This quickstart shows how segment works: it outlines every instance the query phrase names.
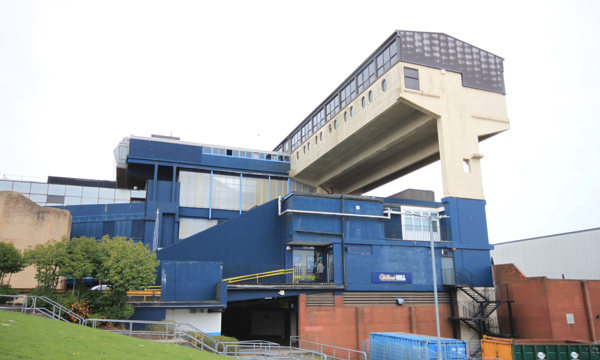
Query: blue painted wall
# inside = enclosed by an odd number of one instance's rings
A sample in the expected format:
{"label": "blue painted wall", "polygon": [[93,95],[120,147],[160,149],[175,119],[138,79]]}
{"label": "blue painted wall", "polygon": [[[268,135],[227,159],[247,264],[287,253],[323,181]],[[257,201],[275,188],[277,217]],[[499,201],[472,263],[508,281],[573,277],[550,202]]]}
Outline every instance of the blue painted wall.
{"label": "blue painted wall", "polygon": [[447,221],[449,224],[448,229],[452,242],[453,246],[456,250],[454,253],[455,265],[457,272],[457,280],[464,280],[459,282],[465,283],[464,279],[459,279],[463,276],[473,282],[472,285],[479,286],[492,286],[493,284],[491,261],[489,252],[494,248],[489,244],[485,208],[485,201],[481,200],[457,198],[442,198],[445,209],[445,213],[448,217]]}
{"label": "blue painted wall", "polygon": [[289,162],[243,158],[223,155],[203,154],[203,147],[181,143],[173,143],[132,138],[130,139],[128,163],[147,163],[176,164],[180,167],[235,170],[243,172],[266,173],[283,176],[287,176],[290,167]]}
{"label": "blue painted wall", "polygon": [[221,304],[226,304],[226,299],[220,299],[221,295],[218,291],[217,285],[221,282],[222,276],[222,263],[218,262],[176,261],[161,261],[161,301],[217,301],[221,300]]}
{"label": "blue painted wall", "polygon": [[281,239],[281,222],[277,214],[277,200],[273,200],[241,215],[193,236],[186,238],[171,246],[162,249],[157,253],[159,260],[200,261],[218,261],[224,264],[224,277],[232,276],[231,269],[247,274],[252,273],[280,268],[284,265],[283,257],[285,246]]}
{"label": "blue painted wall", "polygon": [[[225,269],[235,268],[239,273],[231,274],[224,271],[224,277],[259,272],[262,265],[271,269],[293,267],[292,251],[286,250],[287,245],[296,246],[332,246],[334,261],[334,284],[345,285],[348,291],[433,291],[430,243],[426,241],[386,240],[384,236],[384,219],[287,212],[284,216],[278,216],[277,199],[237,217],[159,251],[159,259],[210,261],[222,261]],[[475,201],[469,202],[451,198],[444,200],[448,207],[446,214],[450,216],[447,222],[447,227],[461,226],[465,228],[462,232],[453,231],[450,241],[435,242],[437,286],[442,289],[441,251],[445,250],[454,257],[457,271],[464,269],[479,279],[478,286],[491,286],[491,270],[487,232],[477,221],[481,219],[484,203]],[[383,200],[374,199],[336,196],[294,194],[286,197],[282,204],[282,209],[312,211],[383,216]],[[410,281],[403,283],[378,282],[373,280],[373,273],[401,273],[409,275]],[[235,293],[234,297],[239,298],[252,295]],[[242,265],[246,265],[245,272],[239,269]],[[432,203],[427,205],[436,207],[441,204]],[[460,221],[470,221],[467,226]],[[344,279],[344,261],[346,265]]]}

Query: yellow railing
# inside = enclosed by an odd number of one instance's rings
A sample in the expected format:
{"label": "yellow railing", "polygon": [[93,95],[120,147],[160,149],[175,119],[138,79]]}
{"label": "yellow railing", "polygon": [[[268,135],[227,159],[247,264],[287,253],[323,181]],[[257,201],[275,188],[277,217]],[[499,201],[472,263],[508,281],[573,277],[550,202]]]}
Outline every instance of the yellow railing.
{"label": "yellow railing", "polygon": [[161,292],[161,286],[150,286],[146,287],[142,288],[144,289],[135,290],[129,289],[131,290],[127,291],[127,296],[132,297],[143,297],[143,301],[146,301],[148,297],[153,298],[159,298],[160,300]]}
{"label": "yellow railing", "polygon": [[252,274],[244,275],[222,279],[230,284],[238,282],[252,280],[256,279],[257,285],[259,279],[274,276],[292,274],[294,284],[296,281],[296,276],[294,271],[294,267],[289,269],[281,269],[270,271]]}

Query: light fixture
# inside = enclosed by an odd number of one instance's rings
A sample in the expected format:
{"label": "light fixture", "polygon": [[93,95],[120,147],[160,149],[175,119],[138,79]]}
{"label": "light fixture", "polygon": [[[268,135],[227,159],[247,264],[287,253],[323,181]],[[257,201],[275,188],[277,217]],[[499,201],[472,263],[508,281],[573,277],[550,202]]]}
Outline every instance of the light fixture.
{"label": "light fixture", "polygon": [[396,299],[397,305],[403,305],[405,301],[403,298],[398,298]]}

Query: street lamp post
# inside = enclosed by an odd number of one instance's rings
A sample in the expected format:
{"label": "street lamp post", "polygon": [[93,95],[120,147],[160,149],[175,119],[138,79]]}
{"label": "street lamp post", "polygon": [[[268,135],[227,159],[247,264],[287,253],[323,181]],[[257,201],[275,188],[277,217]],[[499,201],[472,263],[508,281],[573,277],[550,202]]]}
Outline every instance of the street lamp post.
{"label": "street lamp post", "polygon": [[434,238],[433,229],[434,219],[433,214],[429,214],[430,226],[430,245],[432,265],[433,282],[434,294],[435,312],[436,318],[437,342],[437,360],[441,360],[441,343],[440,330],[439,307],[438,301],[437,282],[437,278],[435,261],[434,244]]}

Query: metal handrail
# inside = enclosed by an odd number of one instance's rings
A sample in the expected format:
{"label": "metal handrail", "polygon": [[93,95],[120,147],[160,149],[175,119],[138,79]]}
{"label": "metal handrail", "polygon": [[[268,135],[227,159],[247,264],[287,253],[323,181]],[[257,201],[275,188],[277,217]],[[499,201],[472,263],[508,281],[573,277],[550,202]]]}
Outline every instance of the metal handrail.
{"label": "metal handrail", "polygon": [[[56,320],[68,321],[67,319],[57,316],[57,310],[50,311],[44,308],[38,308],[39,300],[46,301],[54,306],[54,308],[82,320],[75,323],[94,328],[99,328],[99,324],[110,324],[110,327],[102,329],[104,330],[129,336],[142,335],[158,336],[163,338],[180,339],[187,341],[202,350],[207,350],[220,355],[245,359],[269,357],[284,360],[313,360],[344,359],[339,357],[332,357],[324,353],[313,350],[282,346],[276,343],[261,340],[233,342],[222,342],[198,329],[193,325],[162,321],[127,320],[113,319],[84,319],[53,301],[44,297],[17,295],[0,295],[0,298],[12,298],[12,303],[7,306],[0,305],[1,309],[25,312],[29,311],[42,313]],[[16,303],[17,298],[23,298],[24,302],[20,304]],[[28,306],[26,299],[32,299],[32,307]],[[158,328],[148,328],[148,325],[162,325]],[[123,324],[121,328],[112,326],[115,324]],[[366,353],[365,357],[361,360],[366,360]]]}
{"label": "metal handrail", "polygon": [[[314,346],[314,350],[309,351],[315,351],[319,353],[328,354],[328,358],[332,359],[347,360],[358,359],[367,360],[367,356],[366,352],[357,350],[340,347],[333,345],[333,343],[321,335],[307,335],[303,336],[290,336],[290,348],[293,342],[297,342],[298,348],[308,350],[303,346]],[[310,341],[302,338],[311,338],[315,337],[317,341]],[[339,356],[341,351],[346,356]],[[321,342],[320,339],[321,339],[328,343]]]}
{"label": "metal handrail", "polygon": [[[68,309],[56,302],[44,296],[11,295],[0,294],[0,297],[12,299],[10,310],[15,310],[16,300],[19,299],[23,299],[21,305],[16,307],[23,313],[30,311],[44,314],[48,317],[67,322],[73,322],[82,325],[85,323],[85,319],[78,314]],[[38,301],[49,305],[51,309],[46,308],[42,306],[38,306]],[[71,319],[64,317],[65,313]],[[6,308],[8,307],[0,306],[0,308]],[[31,299],[31,307],[29,304]]]}
{"label": "metal handrail", "polygon": [[260,278],[270,277],[273,276],[286,275],[290,274],[294,275],[293,282],[295,282],[294,268],[287,269],[281,269],[264,272],[252,274],[243,275],[234,277],[227,278],[222,280],[223,282],[227,282],[230,284],[243,281],[252,280],[256,279],[257,283]]}

